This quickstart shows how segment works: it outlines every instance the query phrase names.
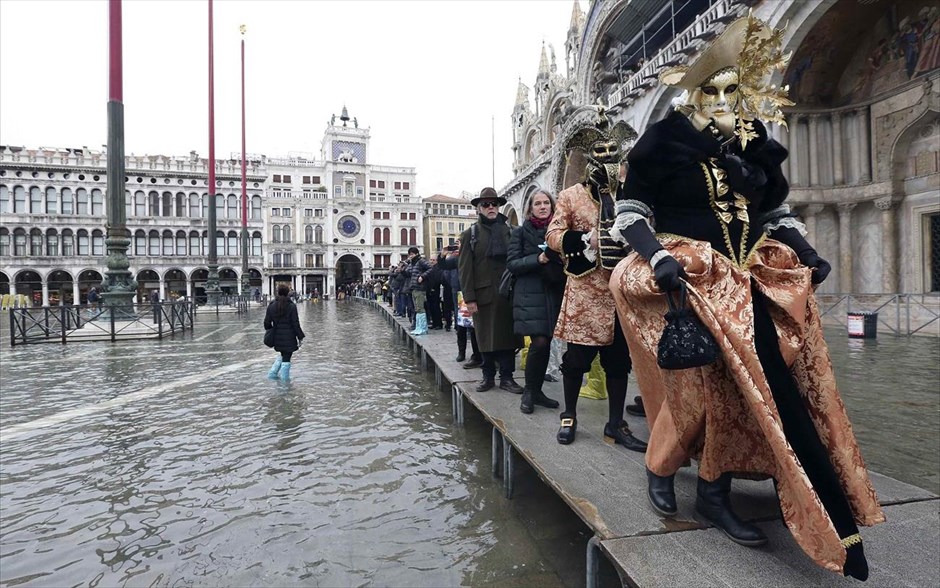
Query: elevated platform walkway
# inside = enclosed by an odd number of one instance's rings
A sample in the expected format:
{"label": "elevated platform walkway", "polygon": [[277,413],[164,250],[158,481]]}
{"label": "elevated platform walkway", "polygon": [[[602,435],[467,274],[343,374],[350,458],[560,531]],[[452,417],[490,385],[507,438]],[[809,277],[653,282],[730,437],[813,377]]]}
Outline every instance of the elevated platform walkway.
{"label": "elevated platform walkway", "polygon": [[[695,468],[685,468],[677,474],[676,485],[679,513],[674,519],[663,519],[647,503],[644,455],[605,443],[602,436],[607,410],[606,402],[580,402],[577,442],[564,447],[555,441],[559,411],[538,408],[531,416],[519,412],[519,396],[496,390],[480,393],[474,390],[480,379],[480,370],[466,370],[453,359],[456,349],[454,334],[436,330],[417,338],[410,335],[407,320],[395,318],[386,305],[356,299],[383,313],[401,342],[414,351],[425,368],[433,370],[438,386],[451,392],[455,422],[462,423],[465,401],[478,410],[493,427],[493,473],[503,484],[508,499],[512,497],[514,460],[520,455],[596,534],[588,546],[586,585],[596,586],[597,555],[604,554],[619,572],[624,585],[642,587],[721,586],[778,588],[784,586],[847,586],[860,584],[819,567],[802,552],[780,520],[779,506],[771,482],[733,481],[733,498],[737,512],[749,520],[758,521],[770,538],[769,545],[755,550],[734,544],[694,515]],[[940,586],[940,498],[929,491],[873,472],[872,478],[889,522],[862,530],[871,571],[869,586]],[[649,438],[645,419],[627,416],[630,426],[641,439]],[[546,383],[545,392],[554,398],[562,399],[561,384]],[[632,380],[630,396],[638,389]]]}

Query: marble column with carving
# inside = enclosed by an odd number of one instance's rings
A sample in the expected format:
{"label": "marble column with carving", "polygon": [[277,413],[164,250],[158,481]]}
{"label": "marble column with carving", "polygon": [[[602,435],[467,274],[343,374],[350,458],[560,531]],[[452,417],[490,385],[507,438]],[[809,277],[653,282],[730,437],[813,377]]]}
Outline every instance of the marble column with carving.
{"label": "marble column with carving", "polygon": [[802,116],[794,112],[790,117],[789,126],[790,130],[788,143],[789,151],[789,183],[794,186],[798,186],[802,185],[802,179],[799,172],[799,164],[800,160],[799,153],[800,145],[798,135],[798,130]]}
{"label": "marble column with carving", "polygon": [[[775,125],[777,130],[776,137],[777,141],[785,148],[789,151],[790,148],[789,141],[790,130],[780,125]],[[792,177],[789,170],[789,160],[782,165],[782,170],[788,181],[788,182],[792,183]],[[792,153],[788,156],[788,160],[792,157]]]}
{"label": "marble column with carving", "polygon": [[812,204],[802,208],[800,215],[806,228],[807,233],[806,238],[809,243],[814,247],[818,247],[817,221],[817,217],[824,209],[826,205],[820,204]]}
{"label": "marble column with carving", "polygon": [[839,291],[843,293],[851,293],[853,290],[853,275],[852,266],[853,262],[852,239],[851,225],[852,217],[852,210],[856,207],[856,203],[841,203],[837,205],[839,220],[839,266],[840,272]]}
{"label": "marble column with carving", "polygon": [[845,184],[845,179],[843,163],[842,116],[841,112],[834,112],[831,114],[832,136],[833,180],[833,185],[837,186]]}
{"label": "marble column with carving", "polygon": [[48,277],[42,281],[42,306],[49,306],[50,302],[50,293],[49,288]]}
{"label": "marble column with carving", "polygon": [[871,166],[871,152],[870,148],[871,134],[871,130],[869,120],[869,106],[863,106],[858,111],[858,119],[860,146],[859,158],[860,178],[860,183],[870,183],[872,179]]}
{"label": "marble column with carving", "polygon": [[820,183],[818,158],[819,160],[818,129],[818,123],[819,115],[811,114],[808,117],[808,121],[809,173],[809,186],[818,186]]}
{"label": "marble column with carving", "polygon": [[72,282],[73,290],[73,304],[77,305],[80,304],[80,293],[79,284],[77,279]]}
{"label": "marble column with carving", "polygon": [[898,289],[898,244],[895,214],[895,203],[889,195],[874,201],[876,208],[881,211],[881,224],[882,238],[881,242],[882,254],[882,291],[886,293],[896,293]]}

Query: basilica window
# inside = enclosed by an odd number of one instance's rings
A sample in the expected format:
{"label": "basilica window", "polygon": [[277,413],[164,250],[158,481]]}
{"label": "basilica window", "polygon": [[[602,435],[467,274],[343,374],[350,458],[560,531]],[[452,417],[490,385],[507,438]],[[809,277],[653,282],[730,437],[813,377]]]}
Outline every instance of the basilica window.
{"label": "basilica window", "polygon": [[286,225],[283,227],[282,234],[283,242],[288,243],[293,243],[292,236],[292,231],[290,225]]}
{"label": "basilica window", "polygon": [[146,233],[142,230],[136,230],[134,237],[134,255],[142,256],[146,255]]}
{"label": "basilica window", "polygon": [[[147,215],[154,217],[159,217],[159,206],[160,208],[159,194],[154,191],[148,194],[148,210]],[[80,211],[79,214],[83,214]]]}
{"label": "basilica window", "polygon": [[221,231],[217,231],[216,236],[216,249],[217,255],[225,255],[225,234]]}
{"label": "basilica window", "polygon": [[162,236],[162,255],[167,256],[173,255],[174,246],[174,242],[173,233],[169,230],[164,230]]}
{"label": "basilica window", "polygon": [[317,225],[314,230],[314,237],[315,243],[319,244],[323,244],[323,229],[322,225]]}
{"label": "basilica window", "polygon": [[41,190],[37,187],[32,187],[30,190],[30,214],[41,214],[43,211],[42,207],[43,203],[43,198]]}
{"label": "basilica window", "polygon": [[400,245],[404,246],[408,244],[408,233],[407,229],[403,228],[401,229],[400,238]]}
{"label": "basilica window", "polygon": [[76,214],[81,215],[86,215],[90,214],[89,205],[89,201],[87,191],[83,188],[78,188],[76,191]]}
{"label": "basilica window", "polygon": [[323,254],[315,254],[315,261],[316,267],[323,267],[324,265],[324,258]]}
{"label": "basilica window", "polygon": [[73,234],[71,229],[63,229],[61,236],[61,241],[62,255],[65,257],[73,255],[74,249],[74,243]]}
{"label": "basilica window", "polygon": [[313,243],[314,234],[314,230],[312,225],[307,225],[304,229],[304,242],[310,244],[308,243]]}
{"label": "basilica window", "polygon": [[58,235],[55,229],[48,229],[46,236],[46,249],[47,255],[52,256],[59,256],[59,248]]}
{"label": "basilica window", "polygon": [[252,236],[252,248],[251,255],[256,256],[261,256],[262,248],[262,237],[260,232],[255,232]]}
{"label": "basilica window", "polygon": [[21,228],[14,229],[14,256],[26,256],[27,236],[25,230]]}
{"label": "basilica window", "polygon": [[189,218],[200,218],[201,204],[199,195],[192,193],[188,196],[189,204]]}
{"label": "basilica window", "polygon": [[182,218],[186,216],[186,195],[183,193],[177,193],[175,197],[175,216]]}
{"label": "basilica window", "polygon": [[281,209],[279,208],[272,208],[271,211],[271,215],[279,217],[281,212]]}
{"label": "basilica window", "polygon": [[416,229],[412,228],[409,232],[409,236],[410,240],[409,244],[412,245],[417,245]]}
{"label": "basilica window", "polygon": [[93,189],[91,197],[91,215],[104,216],[104,200],[102,191],[99,189]]}
{"label": "basilica window", "polygon": [[202,254],[201,249],[201,238],[198,232],[194,231],[191,231],[189,237],[189,254],[193,256],[199,256]]}
{"label": "basilica window", "polygon": [[148,235],[148,255],[153,256],[160,256],[160,237],[159,233],[155,230],[151,230]]}
{"label": "basilica window", "polygon": [[30,256],[42,256],[43,240],[42,232],[38,229],[32,229],[30,233]]}
{"label": "basilica window", "polygon": [[261,197],[256,195],[252,196],[251,203],[251,218],[254,220],[261,220]]}
{"label": "basilica window", "polygon": [[25,189],[21,186],[14,186],[14,201],[13,212],[25,214],[27,212],[26,195]]}
{"label": "basilica window", "polygon": [[239,255],[239,240],[236,232],[231,230],[228,234],[228,255],[233,256]]}
{"label": "basilica window", "polygon": [[10,236],[9,232],[7,228],[0,228],[0,257],[5,257],[10,255]]}
{"label": "basilica window", "polygon": [[310,268],[316,267],[314,265],[315,259],[314,254],[305,254],[305,267]]}
{"label": "basilica window", "polygon": [[220,194],[215,194],[216,214],[216,218],[219,219],[224,218],[225,208],[225,196]]}
{"label": "basilica window", "polygon": [[238,218],[238,201],[236,195],[229,195],[227,202],[227,218],[233,219]]}
{"label": "basilica window", "polygon": [[58,214],[58,195],[55,189],[51,187],[46,189],[46,212],[49,214]]}
{"label": "basilica window", "polygon": [[272,266],[276,268],[281,267],[282,267],[282,255],[279,253],[274,253],[272,256]]}
{"label": "basilica window", "polygon": [[125,218],[127,219],[133,216],[133,195],[128,189],[125,193]]}
{"label": "basilica window", "polygon": [[161,216],[166,217],[172,217],[172,205],[173,197],[170,192],[163,192],[161,198]]}
{"label": "basilica window", "polygon": [[382,240],[382,244],[386,245],[390,245],[390,229],[388,228],[384,228],[383,231]]}
{"label": "basilica window", "polygon": [[0,185],[0,213],[5,213],[10,212],[10,196],[8,188],[4,185]]}
{"label": "basilica window", "polygon": [[[143,191],[139,191],[135,193],[134,200],[134,212],[135,216],[142,217],[146,217],[146,197]],[[63,208],[65,205],[63,197]]]}
{"label": "basilica window", "polygon": [[89,255],[90,251],[90,241],[89,236],[87,231],[83,229],[77,230],[77,254],[80,256],[85,256]]}
{"label": "basilica window", "polygon": [[177,231],[176,236],[176,255],[181,256],[187,256],[187,240],[186,235],[184,231]]}
{"label": "basilica window", "polygon": [[280,225],[273,225],[272,230],[272,243],[281,243],[281,229]]}
{"label": "basilica window", "polygon": [[92,234],[92,254],[95,255],[100,256],[104,255],[104,233],[100,230],[94,230]]}

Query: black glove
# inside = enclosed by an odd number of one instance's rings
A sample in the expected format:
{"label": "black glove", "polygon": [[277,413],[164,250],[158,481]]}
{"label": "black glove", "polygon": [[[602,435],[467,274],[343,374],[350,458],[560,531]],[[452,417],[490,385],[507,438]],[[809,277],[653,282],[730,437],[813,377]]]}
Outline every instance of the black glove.
{"label": "black glove", "polygon": [[681,285],[680,278],[686,279],[688,276],[679,262],[673,256],[666,256],[658,262],[654,268],[654,274],[655,280],[659,288],[664,292],[670,292],[680,289]]}
{"label": "black glove", "polygon": [[797,229],[790,227],[779,227],[771,232],[769,236],[779,241],[792,248],[796,254],[801,264],[813,269],[812,277],[811,279],[813,284],[821,284],[827,277],[831,270],[831,265],[824,259],[820,257],[816,251],[806,240]]}
{"label": "black glove", "polygon": [[724,154],[721,161],[721,164],[727,172],[727,181],[732,190],[750,199],[754,197],[760,189],[766,185],[767,181],[766,175],[761,167],[749,163],[737,156],[732,154]]}
{"label": "black glove", "polygon": [[589,164],[588,183],[598,186],[607,186],[608,180],[606,169],[602,166],[597,166],[593,164]]}

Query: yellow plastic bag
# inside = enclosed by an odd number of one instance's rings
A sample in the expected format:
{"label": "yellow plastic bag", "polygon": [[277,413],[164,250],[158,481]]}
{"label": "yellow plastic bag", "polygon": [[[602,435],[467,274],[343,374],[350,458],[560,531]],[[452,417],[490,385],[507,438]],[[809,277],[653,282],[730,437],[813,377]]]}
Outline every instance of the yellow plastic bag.
{"label": "yellow plastic bag", "polygon": [[606,385],[606,375],[600,363],[599,354],[592,363],[591,368],[587,376],[587,383],[580,388],[579,397],[594,399],[606,399],[608,396]]}
{"label": "yellow plastic bag", "polygon": [[520,370],[525,370],[526,366],[527,356],[531,340],[530,336],[524,336],[524,346],[520,353]]}

